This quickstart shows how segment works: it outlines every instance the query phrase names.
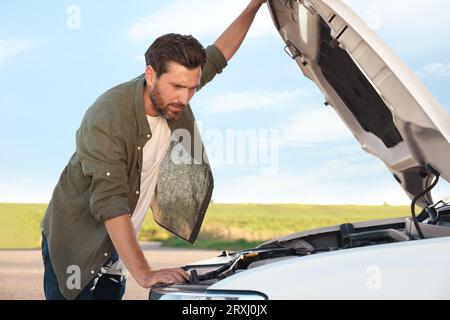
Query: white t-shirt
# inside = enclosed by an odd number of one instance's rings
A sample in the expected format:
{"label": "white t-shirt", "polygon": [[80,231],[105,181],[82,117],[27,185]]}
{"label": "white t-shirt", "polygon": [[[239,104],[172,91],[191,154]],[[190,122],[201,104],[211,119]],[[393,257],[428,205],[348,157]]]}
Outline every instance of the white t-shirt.
{"label": "white t-shirt", "polygon": [[[163,116],[152,117],[147,115],[148,120],[152,134],[151,138],[146,144],[143,149],[143,165],[141,173],[141,178],[140,195],[135,209],[131,219],[135,231],[136,237],[138,237],[145,217],[150,205],[155,190],[160,164],[166,153],[170,143],[171,132],[166,120]],[[113,264],[107,273],[110,274],[123,275],[127,272],[120,259],[115,263]]]}

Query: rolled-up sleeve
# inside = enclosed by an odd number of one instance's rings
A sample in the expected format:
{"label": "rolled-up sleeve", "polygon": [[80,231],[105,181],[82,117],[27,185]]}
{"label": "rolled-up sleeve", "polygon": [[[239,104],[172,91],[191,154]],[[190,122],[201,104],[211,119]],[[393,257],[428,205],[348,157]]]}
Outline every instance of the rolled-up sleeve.
{"label": "rolled-up sleeve", "polygon": [[207,60],[202,70],[202,75],[200,83],[199,90],[212,80],[216,75],[222,73],[223,69],[227,66],[227,60],[219,49],[215,45],[211,45],[206,48]]}
{"label": "rolled-up sleeve", "polygon": [[91,187],[90,210],[92,215],[99,221],[103,223],[108,220],[118,216],[130,213],[128,202],[128,194],[129,190],[127,173],[126,156],[125,148],[120,137],[115,131],[116,129],[112,121],[94,121],[90,124],[86,124],[81,126],[77,133],[77,154],[81,162],[82,170],[84,175],[91,178]]}

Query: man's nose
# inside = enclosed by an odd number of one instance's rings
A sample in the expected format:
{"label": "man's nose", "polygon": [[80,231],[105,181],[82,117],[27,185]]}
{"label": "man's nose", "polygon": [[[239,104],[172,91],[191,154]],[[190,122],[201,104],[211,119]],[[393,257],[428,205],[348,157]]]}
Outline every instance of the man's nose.
{"label": "man's nose", "polygon": [[189,103],[190,97],[189,91],[190,90],[187,89],[183,90],[179,97],[180,104],[181,103],[185,105],[187,105]]}

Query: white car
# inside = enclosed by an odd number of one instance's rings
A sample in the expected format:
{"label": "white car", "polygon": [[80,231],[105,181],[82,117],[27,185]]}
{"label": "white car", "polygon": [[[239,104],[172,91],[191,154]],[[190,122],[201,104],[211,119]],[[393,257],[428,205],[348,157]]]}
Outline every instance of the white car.
{"label": "white car", "polygon": [[[224,252],[220,257],[183,267],[191,272],[191,283],[155,287],[150,292],[150,300],[184,300],[347,299],[450,299],[450,205],[441,201],[434,204],[430,192],[440,177],[450,182],[450,117],[428,90],[385,44],[346,4],[339,0],[272,0],[267,2],[275,25],[286,45],[286,51],[299,66],[303,74],[315,83],[323,94],[327,105],[335,110],[365,150],[383,161],[394,177],[411,199],[411,217],[341,225],[293,234],[264,243],[256,248],[231,254]],[[415,213],[415,204],[423,209],[421,213]]]}

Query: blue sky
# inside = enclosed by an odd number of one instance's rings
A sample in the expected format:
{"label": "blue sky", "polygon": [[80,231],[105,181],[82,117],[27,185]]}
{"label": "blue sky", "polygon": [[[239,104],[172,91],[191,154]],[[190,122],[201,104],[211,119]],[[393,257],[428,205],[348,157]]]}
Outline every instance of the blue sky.
{"label": "blue sky", "polygon": [[[75,148],[75,133],[86,110],[102,92],[144,72],[143,54],[155,37],[167,32],[192,33],[205,45],[212,43],[247,4],[245,0],[210,1],[145,1],[141,0],[57,1],[1,1],[0,6],[0,104],[1,112],[0,143],[0,202],[48,202],[55,183]],[[318,89],[300,73],[298,68],[283,51],[284,46],[269,17],[267,9],[263,6],[245,43],[224,72],[194,97],[191,104],[206,138],[205,143],[212,161],[215,177],[214,201],[221,202],[305,203],[406,204],[409,200],[380,161],[363,152],[360,146],[334,113],[323,106],[323,99]],[[428,87],[446,110],[450,111],[450,57],[448,41],[450,37],[449,2],[433,0],[425,2],[417,0],[402,1],[371,0],[367,1],[346,1],[394,50]],[[227,150],[213,143],[215,137],[222,137],[227,144],[227,133],[238,130],[255,130],[259,143],[278,136],[280,143],[278,149],[268,149],[267,156],[256,163],[219,160],[227,158]],[[440,183],[437,197],[450,195],[448,183]]]}

